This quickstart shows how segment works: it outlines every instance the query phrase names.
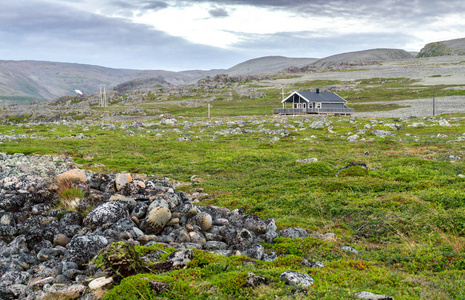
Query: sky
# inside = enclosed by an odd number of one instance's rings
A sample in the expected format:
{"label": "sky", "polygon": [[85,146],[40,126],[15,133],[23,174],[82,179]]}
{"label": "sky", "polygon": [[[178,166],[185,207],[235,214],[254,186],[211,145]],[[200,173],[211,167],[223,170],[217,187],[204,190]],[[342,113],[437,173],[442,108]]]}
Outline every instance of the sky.
{"label": "sky", "polygon": [[345,52],[379,48],[392,48],[419,51],[426,43],[465,37],[465,1],[461,0],[233,0],[25,0],[0,0],[0,60],[39,60],[89,64],[115,68],[176,71],[199,69],[203,70],[228,68],[246,60],[264,56],[277,55],[291,57],[321,58]]}

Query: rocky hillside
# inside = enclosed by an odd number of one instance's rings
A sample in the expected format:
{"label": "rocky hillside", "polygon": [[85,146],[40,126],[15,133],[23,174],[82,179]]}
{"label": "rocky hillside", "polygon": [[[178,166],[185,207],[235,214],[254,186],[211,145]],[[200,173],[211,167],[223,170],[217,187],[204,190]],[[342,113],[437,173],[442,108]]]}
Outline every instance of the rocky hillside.
{"label": "rocky hillside", "polygon": [[423,47],[417,57],[424,57],[447,56],[460,56],[465,55],[465,38],[450,40],[435,42],[426,44],[424,48]]}
{"label": "rocky hillside", "polygon": [[312,63],[319,59],[313,58],[292,58],[280,56],[268,56],[259,58],[248,60],[233,67],[223,72],[229,75],[247,75],[256,74],[275,73],[289,67],[303,67]]}
{"label": "rocky hillside", "polygon": [[76,88],[86,94],[91,94],[99,91],[99,85],[105,84],[108,90],[118,86],[118,89],[124,88],[140,88],[154,86],[172,84],[176,85],[193,83],[206,76],[214,76],[221,73],[232,75],[245,75],[267,73],[273,73],[291,66],[299,67],[310,64],[316,60],[312,58],[291,58],[275,56],[250,60],[235,66],[227,70],[215,69],[206,71],[202,70],[193,70],[177,72],[158,70],[142,70],[116,69],[90,65],[54,62],[32,61],[0,61],[0,103],[17,102],[29,102],[33,100],[45,101],[65,96],[73,95]]}
{"label": "rocky hillside", "polygon": [[349,65],[360,65],[374,63],[382,61],[404,59],[409,59],[415,57],[408,52],[404,50],[398,49],[370,49],[372,50],[367,50],[351,52],[344,53],[331,56],[321,59],[315,62],[314,65],[319,66],[326,66]]}
{"label": "rocky hillside", "polygon": [[192,82],[212,73],[216,74],[219,70],[209,71],[196,71],[174,72],[158,70],[139,70],[117,69],[103,67],[90,65],[52,62],[32,61],[0,61],[0,100],[15,102],[28,102],[32,100],[44,101],[68,95],[73,95],[76,88],[86,94],[96,93],[99,89],[99,85],[104,84],[108,89],[125,82],[141,78],[155,78],[161,82],[165,81],[171,84],[182,84]]}

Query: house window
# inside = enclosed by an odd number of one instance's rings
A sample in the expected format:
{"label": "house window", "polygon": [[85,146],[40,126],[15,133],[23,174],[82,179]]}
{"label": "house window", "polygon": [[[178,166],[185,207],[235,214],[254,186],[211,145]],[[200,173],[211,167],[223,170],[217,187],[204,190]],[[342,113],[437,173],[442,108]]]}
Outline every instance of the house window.
{"label": "house window", "polygon": [[294,103],[294,108],[293,106],[294,109],[298,108],[298,103]]}
{"label": "house window", "polygon": [[302,106],[305,110],[306,107],[306,103],[303,103]]}
{"label": "house window", "polygon": [[308,108],[311,108],[309,109],[313,108],[313,104],[311,103],[309,103],[308,106]]}
{"label": "house window", "polygon": [[321,109],[322,105],[322,103],[316,103],[316,109]]}

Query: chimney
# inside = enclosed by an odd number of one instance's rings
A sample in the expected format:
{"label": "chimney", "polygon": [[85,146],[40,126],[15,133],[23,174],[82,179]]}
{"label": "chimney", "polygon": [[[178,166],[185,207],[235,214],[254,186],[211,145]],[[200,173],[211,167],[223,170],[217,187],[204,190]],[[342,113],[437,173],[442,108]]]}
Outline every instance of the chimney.
{"label": "chimney", "polygon": [[320,89],[318,87],[316,90],[316,94],[319,94],[320,93]]}

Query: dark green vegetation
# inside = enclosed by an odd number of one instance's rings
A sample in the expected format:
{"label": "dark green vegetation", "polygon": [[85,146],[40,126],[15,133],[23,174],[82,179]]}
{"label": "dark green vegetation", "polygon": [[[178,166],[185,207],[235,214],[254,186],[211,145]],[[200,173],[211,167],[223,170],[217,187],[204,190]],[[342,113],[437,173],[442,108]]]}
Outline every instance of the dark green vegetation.
{"label": "dark green vegetation", "polygon": [[[84,168],[102,171],[144,173],[158,177],[168,177],[191,184],[181,189],[189,192],[202,188],[211,196],[200,204],[245,209],[248,214],[275,218],[279,227],[302,227],[313,233],[335,233],[338,239],[327,241],[311,238],[298,240],[278,239],[275,244],[264,244],[264,248],[284,255],[273,262],[255,262],[243,256],[228,258],[197,251],[188,268],[159,274],[144,273],[126,278],[107,295],[107,299],[154,299],[158,296],[177,299],[260,298],[266,299],[290,297],[299,290],[283,284],[278,277],[285,269],[311,273],[316,284],[296,297],[315,299],[349,299],[354,292],[363,290],[390,295],[396,299],[461,299],[465,297],[465,179],[458,175],[465,174],[465,141],[458,139],[465,130],[465,119],[448,117],[451,127],[438,126],[438,119],[382,120],[331,118],[323,120],[324,128],[312,129],[310,124],[317,119],[306,120],[302,117],[288,118],[255,117],[248,118],[217,119],[179,119],[177,125],[155,125],[151,127],[104,130],[100,124],[81,126],[0,126],[0,134],[35,134],[49,139],[2,140],[2,151],[45,154],[70,155]],[[378,138],[368,129],[359,142],[347,142],[346,137],[371,126],[376,130],[391,130],[397,136]],[[248,271],[268,278],[269,284],[255,289],[244,287]],[[149,289],[149,280],[172,283],[168,291],[159,295]],[[260,130],[276,130],[284,127],[290,130],[290,135],[273,142],[272,135]],[[299,265],[302,258],[326,263],[324,269],[313,269]],[[253,130],[249,133],[221,135],[220,131],[237,128]],[[366,163],[368,170],[354,166],[342,171],[335,177],[337,170],[351,163]],[[90,139],[56,139],[52,137],[76,135],[82,132]],[[361,255],[342,251],[340,245],[349,245],[360,251]],[[296,159],[318,157],[317,163],[300,164]],[[396,131],[386,125],[397,123],[403,124],[404,130]],[[185,134],[190,134],[190,141],[175,141]],[[191,121],[190,128],[184,129],[184,121]],[[135,136],[127,136],[127,129],[135,131]],[[411,127],[415,123],[423,123],[427,126]]]}

